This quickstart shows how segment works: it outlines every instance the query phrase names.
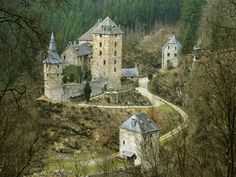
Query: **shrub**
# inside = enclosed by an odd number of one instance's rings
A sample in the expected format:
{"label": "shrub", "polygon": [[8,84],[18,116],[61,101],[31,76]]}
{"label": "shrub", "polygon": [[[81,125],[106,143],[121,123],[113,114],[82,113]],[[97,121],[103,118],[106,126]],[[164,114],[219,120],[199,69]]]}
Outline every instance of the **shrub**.
{"label": "shrub", "polygon": [[70,73],[69,77],[69,81],[72,82],[74,82],[75,77],[73,73]]}

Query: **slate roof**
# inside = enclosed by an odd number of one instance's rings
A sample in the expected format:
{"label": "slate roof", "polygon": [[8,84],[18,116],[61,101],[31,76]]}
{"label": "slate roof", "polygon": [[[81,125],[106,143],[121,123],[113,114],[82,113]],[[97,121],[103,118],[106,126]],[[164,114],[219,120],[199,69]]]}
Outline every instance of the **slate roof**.
{"label": "slate roof", "polygon": [[76,52],[77,56],[83,56],[87,55],[92,54],[92,49],[91,44],[87,42],[88,43],[85,43],[73,45],[70,47],[74,47],[73,48]]}
{"label": "slate roof", "polygon": [[91,32],[94,34],[123,34],[123,32],[120,28],[120,27],[115,24],[109,17],[106,17],[102,22],[98,24],[98,26]]}
{"label": "slate roof", "polygon": [[136,68],[125,68],[121,70],[122,77],[138,77],[139,75],[138,69]]}
{"label": "slate roof", "polygon": [[48,50],[48,57],[42,62],[45,64],[58,64],[62,63],[62,61],[58,53],[56,48],[56,44],[54,36],[54,35],[52,32],[50,42]]}
{"label": "slate roof", "polygon": [[79,41],[92,41],[93,39],[92,33],[95,28],[99,25],[99,20],[94,26],[79,38]]}
{"label": "slate roof", "polygon": [[173,37],[170,37],[168,41],[163,47],[164,48],[169,44],[174,44],[178,46],[176,47],[181,47],[181,45],[179,41],[177,40],[175,35],[171,36]]}
{"label": "slate roof", "polygon": [[123,32],[120,28],[120,27],[115,24],[109,17],[107,17],[102,21],[100,18],[98,21],[94,26],[85,33],[79,38],[79,41],[92,41],[93,39],[92,33],[93,34],[123,34]]}
{"label": "slate roof", "polygon": [[123,154],[122,152],[123,156],[129,157],[129,158],[134,156],[135,154],[133,152],[127,151],[123,151]]}
{"label": "slate roof", "polygon": [[160,130],[156,123],[152,120],[144,113],[136,113],[123,123],[120,127],[120,128],[128,130],[135,132],[140,133],[142,134]]}

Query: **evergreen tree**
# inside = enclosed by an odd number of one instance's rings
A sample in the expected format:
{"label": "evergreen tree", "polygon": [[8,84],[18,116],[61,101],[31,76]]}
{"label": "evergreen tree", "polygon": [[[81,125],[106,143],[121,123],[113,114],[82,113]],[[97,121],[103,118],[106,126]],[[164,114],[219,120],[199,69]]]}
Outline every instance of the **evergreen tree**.
{"label": "evergreen tree", "polygon": [[91,93],[92,92],[91,85],[90,87],[89,82],[86,82],[86,84],[84,88],[84,93],[86,101],[89,102]]}

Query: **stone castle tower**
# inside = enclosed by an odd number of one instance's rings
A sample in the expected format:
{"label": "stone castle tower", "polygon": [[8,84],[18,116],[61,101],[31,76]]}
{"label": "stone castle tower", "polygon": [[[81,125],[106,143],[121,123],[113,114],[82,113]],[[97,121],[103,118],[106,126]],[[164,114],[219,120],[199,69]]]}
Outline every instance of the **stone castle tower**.
{"label": "stone castle tower", "polygon": [[62,61],[59,55],[58,54],[56,47],[55,39],[53,33],[52,33],[50,42],[48,50],[48,57],[43,61],[44,73],[44,93],[48,98],[53,100],[60,101],[62,100],[63,91],[62,86]]}
{"label": "stone castle tower", "polygon": [[92,42],[93,46],[93,59],[91,68],[92,72],[92,79],[95,80],[104,80],[104,78],[107,82],[107,87],[108,89],[119,90],[121,87],[121,83],[120,79],[121,79],[122,56],[122,35],[123,33],[119,26],[118,26],[108,17],[101,21],[99,20],[97,25],[94,30],[93,28],[92,34],[93,40]]}

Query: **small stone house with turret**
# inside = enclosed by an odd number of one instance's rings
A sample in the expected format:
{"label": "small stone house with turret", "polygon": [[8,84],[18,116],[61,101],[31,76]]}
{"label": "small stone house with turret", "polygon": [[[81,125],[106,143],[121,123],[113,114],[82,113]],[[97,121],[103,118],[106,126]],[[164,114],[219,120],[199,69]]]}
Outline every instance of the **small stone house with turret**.
{"label": "small stone house with turret", "polygon": [[104,88],[111,91],[119,91],[121,87],[122,70],[122,39],[123,31],[108,17],[103,20],[99,19],[95,25],[79,38],[79,42],[70,42],[66,48],[62,53],[60,57],[56,50],[56,45],[54,36],[52,35],[49,47],[48,54],[48,58],[44,62],[45,94],[48,98],[58,101],[69,101],[70,98],[79,96],[83,94],[83,83],[72,83],[68,84],[62,83],[63,71],[67,66],[74,65],[81,67],[82,75],[82,79],[87,73],[91,73],[92,79],[90,83],[92,87],[92,96],[103,92]]}
{"label": "small stone house with turret", "polygon": [[134,165],[141,165],[144,169],[148,169],[150,168],[159,161],[159,132],[160,130],[156,123],[144,113],[136,113],[127,120],[120,126],[119,135],[119,145],[120,143],[119,153],[120,157],[126,158],[130,158],[134,157]]}
{"label": "small stone house with turret", "polygon": [[180,51],[181,45],[180,43],[176,38],[174,34],[173,36],[169,38],[168,42],[162,47],[162,69],[167,69],[169,67],[177,67],[179,65],[180,61],[179,62],[180,56]]}

